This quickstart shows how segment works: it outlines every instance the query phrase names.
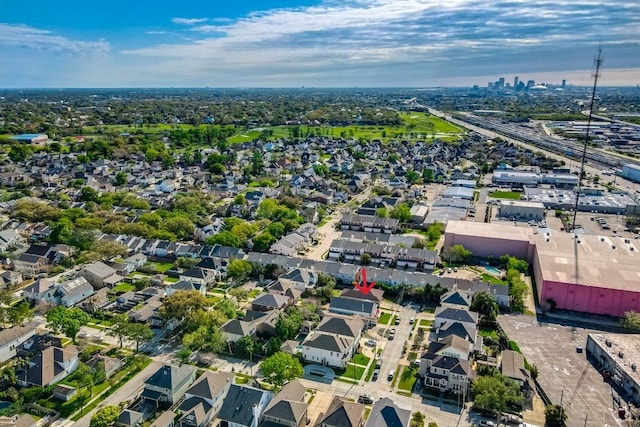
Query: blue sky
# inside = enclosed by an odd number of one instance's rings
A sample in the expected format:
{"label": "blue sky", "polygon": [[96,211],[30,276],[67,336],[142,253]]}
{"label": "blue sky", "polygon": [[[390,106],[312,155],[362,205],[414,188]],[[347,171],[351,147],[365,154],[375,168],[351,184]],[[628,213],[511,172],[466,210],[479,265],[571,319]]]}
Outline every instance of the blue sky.
{"label": "blue sky", "polygon": [[0,87],[176,87],[193,86],[224,87],[340,87],[482,85],[503,75],[510,82],[515,74],[526,80],[555,83],[566,77],[569,83],[589,86],[593,57],[600,42],[604,46],[605,62],[602,74],[602,84],[633,85],[640,83],[640,0],[568,0],[546,1],[516,0],[268,0],[148,1],[100,0],[88,1],[0,0],[0,55],[4,63],[0,70]]}

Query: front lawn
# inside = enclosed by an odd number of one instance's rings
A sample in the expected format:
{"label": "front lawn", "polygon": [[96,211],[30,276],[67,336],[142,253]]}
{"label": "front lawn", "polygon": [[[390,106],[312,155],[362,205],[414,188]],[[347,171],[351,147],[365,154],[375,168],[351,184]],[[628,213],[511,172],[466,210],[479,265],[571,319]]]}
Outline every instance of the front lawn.
{"label": "front lawn", "polygon": [[388,312],[382,312],[378,320],[378,324],[388,325],[388,324],[391,319],[392,314]]}
{"label": "front lawn", "polygon": [[418,376],[418,372],[416,368],[405,366],[402,371],[402,373],[400,377],[400,381],[398,385],[398,389],[412,392],[413,388]]}
{"label": "front lawn", "polygon": [[365,368],[350,363],[344,373],[344,374],[340,376],[345,380],[359,381],[362,377],[365,371]]}
{"label": "front lawn", "polygon": [[482,273],[481,276],[481,280],[484,282],[488,282],[492,284],[503,285],[508,285],[508,282],[487,273]]}
{"label": "front lawn", "polygon": [[420,326],[431,327],[431,326],[433,323],[433,321],[428,319],[421,319],[419,325]]}
{"label": "front lawn", "polygon": [[490,337],[497,340],[498,338],[497,331],[493,328],[488,326],[482,325],[479,328],[479,334],[483,337]]}
{"label": "front lawn", "polygon": [[365,366],[369,363],[370,359],[370,358],[362,354],[358,353],[359,354],[355,354],[351,362],[359,365],[363,365]]}

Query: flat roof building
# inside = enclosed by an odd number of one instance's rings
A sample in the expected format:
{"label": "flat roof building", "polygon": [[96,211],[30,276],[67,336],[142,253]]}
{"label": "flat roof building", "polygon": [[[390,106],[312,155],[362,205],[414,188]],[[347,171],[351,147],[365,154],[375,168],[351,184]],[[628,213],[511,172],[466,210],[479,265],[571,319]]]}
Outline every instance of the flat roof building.
{"label": "flat roof building", "polygon": [[22,143],[35,144],[37,145],[46,144],[50,141],[46,134],[22,134],[16,135],[11,137],[12,140],[17,141]]}
{"label": "flat roof building", "polygon": [[530,239],[534,232],[531,227],[516,227],[512,225],[504,224],[461,221],[449,221],[445,229],[444,247],[460,244],[471,251],[474,256],[485,258],[492,257],[497,258],[504,255],[511,255],[527,261],[530,257]]}
{"label": "flat roof building", "polygon": [[545,215],[545,207],[543,203],[537,202],[506,200],[502,200],[499,208],[498,215],[501,217],[510,218],[514,218],[514,220],[536,220],[538,221],[543,219]]}
{"label": "flat roof building", "polygon": [[624,164],[620,176],[633,182],[640,183],[640,166],[633,164]]}

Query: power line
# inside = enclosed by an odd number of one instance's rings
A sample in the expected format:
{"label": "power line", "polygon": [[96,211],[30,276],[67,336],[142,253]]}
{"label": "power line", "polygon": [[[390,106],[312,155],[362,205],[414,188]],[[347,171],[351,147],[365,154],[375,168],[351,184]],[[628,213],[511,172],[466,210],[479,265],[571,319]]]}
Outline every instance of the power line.
{"label": "power line", "polygon": [[594,81],[591,97],[590,105],[587,124],[585,134],[579,177],[575,202],[574,205],[574,211],[571,231],[575,230],[576,219],[578,208],[579,200],[584,172],[586,159],[587,150],[593,113],[597,83],[600,69],[604,60],[602,53],[602,44],[598,48],[598,53],[594,61],[595,68]]}

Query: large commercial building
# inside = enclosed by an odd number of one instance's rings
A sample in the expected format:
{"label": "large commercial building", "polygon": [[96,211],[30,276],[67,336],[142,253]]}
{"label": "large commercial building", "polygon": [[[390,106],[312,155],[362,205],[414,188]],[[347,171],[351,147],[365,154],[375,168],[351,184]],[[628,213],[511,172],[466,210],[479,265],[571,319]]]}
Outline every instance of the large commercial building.
{"label": "large commercial building", "polygon": [[624,178],[634,182],[640,183],[640,166],[632,164],[625,164],[620,175]]}
{"label": "large commercial building", "polygon": [[39,145],[43,145],[48,143],[50,138],[45,134],[22,134],[16,135],[11,137],[11,139],[22,143]]}
{"label": "large commercial building", "polygon": [[[604,192],[600,190],[585,188],[581,192],[577,207],[578,211],[611,214],[628,214],[634,212],[638,205],[629,195],[622,193]],[[536,188],[525,188],[524,191],[526,200],[530,202],[538,202],[543,204],[545,208],[549,209],[570,210],[574,209],[577,193],[573,190],[567,190]]]}
{"label": "large commercial building", "polygon": [[546,184],[551,185],[557,188],[573,188],[577,186],[579,180],[577,175],[562,173],[542,173],[514,170],[495,170],[493,173],[492,182],[499,185],[507,185],[517,187],[534,187],[540,184]]}
{"label": "large commercial building", "polygon": [[503,200],[500,205],[498,215],[501,217],[510,218],[514,218],[514,220],[542,220],[545,215],[545,207],[543,203],[537,202],[507,200]]}
{"label": "large commercial building", "polygon": [[478,257],[497,257],[507,254],[526,260],[532,265],[538,301],[543,304],[549,300],[553,301],[558,309],[621,317],[628,311],[640,311],[640,241],[626,238],[589,235],[575,235],[571,233],[539,233],[533,227],[519,227],[511,225],[451,221],[446,226],[444,247],[460,243]]}
{"label": "large commercial building", "polygon": [[511,255],[521,259],[530,259],[530,240],[533,234],[532,227],[517,227],[507,224],[474,222],[466,221],[448,221],[445,231],[444,248],[454,245],[459,244],[470,250],[474,256],[486,258],[491,257],[497,258],[504,255]]}
{"label": "large commercial building", "polygon": [[535,248],[531,262],[533,268],[539,301],[544,304],[547,300],[553,300],[557,308],[569,310],[622,317],[627,310],[640,311],[640,253],[636,245],[638,241],[619,237],[609,237],[590,235],[575,235],[568,233],[560,233],[548,234],[534,235],[532,240]]}

